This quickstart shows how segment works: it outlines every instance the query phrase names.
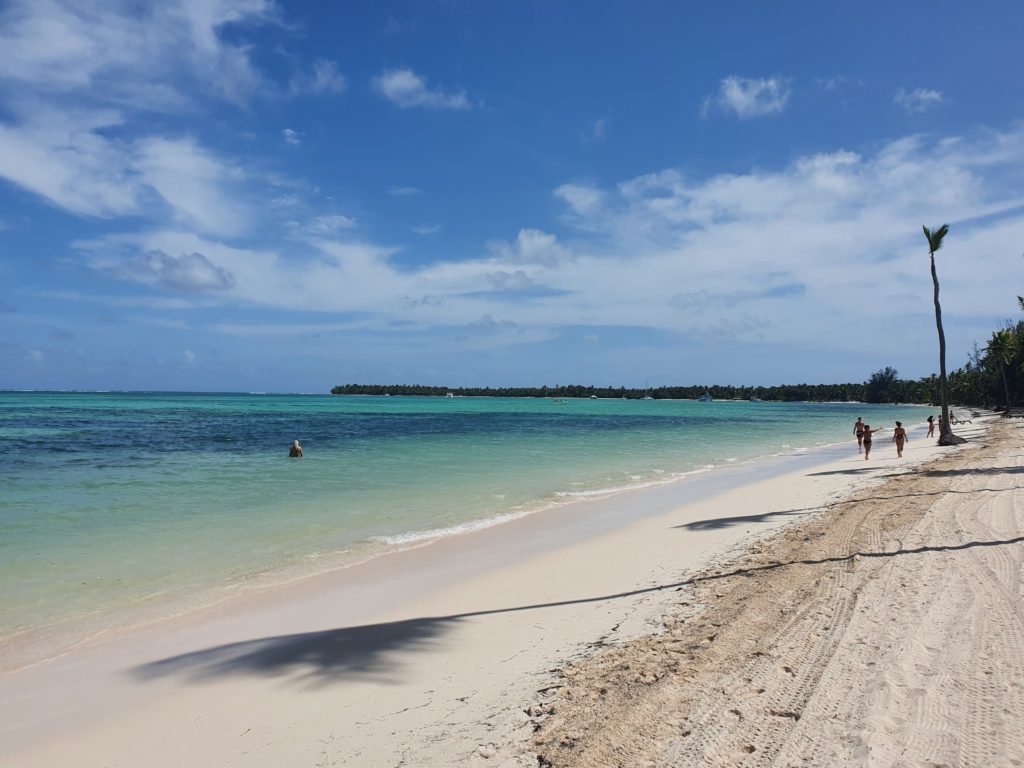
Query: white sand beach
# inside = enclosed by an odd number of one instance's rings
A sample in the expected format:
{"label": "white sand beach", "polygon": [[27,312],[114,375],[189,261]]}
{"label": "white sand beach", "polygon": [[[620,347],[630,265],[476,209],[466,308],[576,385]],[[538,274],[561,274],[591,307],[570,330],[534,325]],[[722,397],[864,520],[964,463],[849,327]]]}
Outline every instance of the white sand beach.
{"label": "white sand beach", "polygon": [[0,766],[311,766],[958,765],[1024,765],[1024,455],[1024,424],[994,420],[962,431],[973,442],[957,449],[938,449],[915,438],[902,461],[883,436],[867,463],[852,444],[838,458],[792,457],[718,470],[682,483],[578,503],[263,592],[142,629],[96,639],[59,658],[4,673],[0,680]]}

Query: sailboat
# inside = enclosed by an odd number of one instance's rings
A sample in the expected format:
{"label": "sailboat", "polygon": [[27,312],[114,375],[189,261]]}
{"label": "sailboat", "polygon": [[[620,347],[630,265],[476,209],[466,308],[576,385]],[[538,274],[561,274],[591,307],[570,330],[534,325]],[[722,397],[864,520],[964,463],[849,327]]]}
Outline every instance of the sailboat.
{"label": "sailboat", "polygon": [[700,395],[697,399],[698,402],[711,402],[713,399],[708,390],[706,390],[704,394]]}

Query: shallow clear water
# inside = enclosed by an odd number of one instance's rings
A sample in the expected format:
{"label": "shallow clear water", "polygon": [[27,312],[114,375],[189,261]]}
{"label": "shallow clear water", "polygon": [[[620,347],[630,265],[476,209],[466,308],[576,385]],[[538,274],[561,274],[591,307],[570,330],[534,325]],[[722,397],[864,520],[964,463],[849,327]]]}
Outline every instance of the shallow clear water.
{"label": "shallow clear water", "polygon": [[[133,609],[168,605],[221,588],[262,582],[337,565],[416,540],[456,532],[592,494],[673,479],[712,466],[848,440],[856,416],[891,428],[894,418],[911,425],[922,423],[928,411],[915,407],[727,402],[431,398],[121,393],[0,393],[0,635]],[[303,460],[287,459],[287,448],[296,437],[305,448]]]}

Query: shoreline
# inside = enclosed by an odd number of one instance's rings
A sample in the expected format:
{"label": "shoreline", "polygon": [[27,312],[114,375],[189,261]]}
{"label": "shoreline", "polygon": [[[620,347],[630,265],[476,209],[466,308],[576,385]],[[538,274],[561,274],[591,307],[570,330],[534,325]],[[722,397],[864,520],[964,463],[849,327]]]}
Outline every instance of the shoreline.
{"label": "shoreline", "polygon": [[[361,755],[365,765],[387,765],[398,752],[422,753],[421,739],[450,714],[458,721],[459,743],[469,752],[498,725],[482,715],[518,711],[512,702],[532,695],[530,686],[545,679],[546,671],[603,638],[642,634],[657,617],[645,614],[679,577],[735,553],[796,517],[816,514],[864,480],[857,455],[840,448],[840,455],[797,454],[698,475],[698,480],[581,502],[310,578],[153,626],[102,639],[61,658],[0,677],[2,742],[26,767],[70,760],[78,765],[110,764],[112,754],[149,765],[204,764],[193,750],[231,760],[250,753],[251,741],[235,736],[257,726],[283,749],[318,743],[362,711],[349,725],[356,733],[332,739],[337,755]],[[897,464],[880,451],[867,469],[875,476]],[[940,449],[923,447],[902,463],[913,467]],[[810,473],[828,466],[855,468],[854,475]],[[197,709],[208,713],[198,736],[191,727]],[[728,523],[686,529],[717,514]],[[516,719],[500,728],[529,728]],[[737,507],[758,514],[735,516]],[[439,752],[435,764],[449,764]]]}
{"label": "shoreline", "polygon": [[[843,451],[849,439],[838,442],[826,442],[799,447],[786,446],[783,450],[675,471],[662,479],[648,478],[628,485],[577,491],[557,491],[550,497],[535,500],[529,508],[500,512],[489,517],[476,518],[444,528],[407,531],[397,535],[383,535],[355,543],[351,548],[284,564],[271,564],[241,580],[205,586],[199,590],[166,597],[142,598],[134,604],[103,609],[13,631],[3,636],[5,651],[0,658],[0,673],[9,673],[54,660],[108,637],[138,631],[216,608],[251,595],[264,593],[360,566],[377,559],[395,556],[409,550],[432,546],[443,541],[506,525],[521,519],[550,514],[566,507],[611,499],[654,489],[686,486],[709,474],[733,471],[759,465],[768,468],[802,456],[812,457],[813,461],[825,461]],[[924,433],[923,424],[913,428],[912,437],[919,441]],[[751,470],[757,476],[763,470]]]}

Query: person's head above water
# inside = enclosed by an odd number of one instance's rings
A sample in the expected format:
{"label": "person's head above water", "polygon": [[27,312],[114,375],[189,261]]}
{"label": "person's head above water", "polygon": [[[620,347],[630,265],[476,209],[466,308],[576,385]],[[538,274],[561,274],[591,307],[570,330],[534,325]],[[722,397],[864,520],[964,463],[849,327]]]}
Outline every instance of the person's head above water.
{"label": "person's head above water", "polygon": [[299,442],[296,438],[296,440],[293,440],[293,446],[297,447],[299,446]]}

